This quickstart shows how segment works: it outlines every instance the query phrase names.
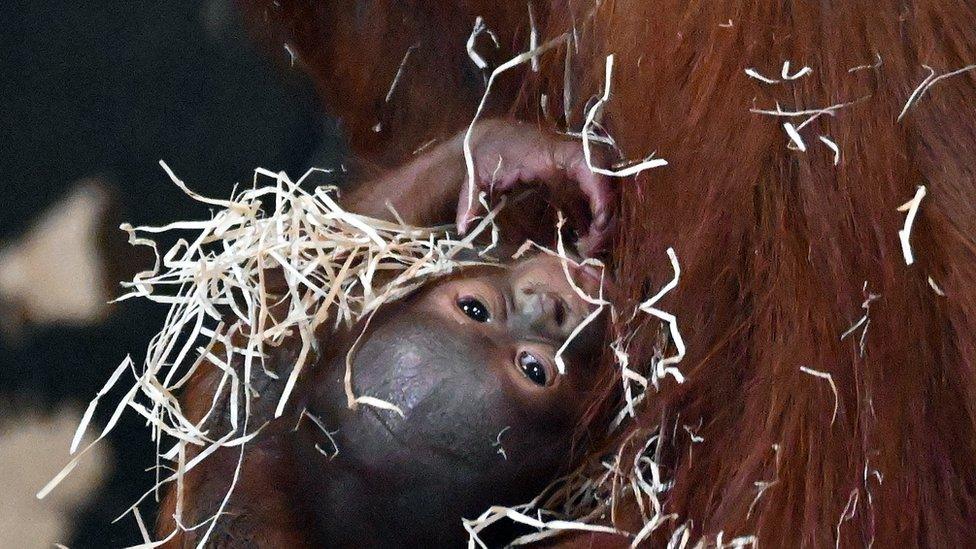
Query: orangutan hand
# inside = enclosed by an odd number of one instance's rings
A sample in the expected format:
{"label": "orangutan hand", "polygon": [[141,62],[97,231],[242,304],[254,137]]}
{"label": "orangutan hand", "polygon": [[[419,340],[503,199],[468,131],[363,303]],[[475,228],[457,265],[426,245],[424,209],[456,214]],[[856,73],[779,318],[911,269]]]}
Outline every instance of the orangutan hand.
{"label": "orangutan hand", "polygon": [[[566,209],[580,236],[579,249],[589,256],[600,251],[607,242],[612,224],[615,204],[613,188],[608,178],[589,169],[580,142],[542,131],[530,124],[505,120],[486,120],[476,125],[471,138],[471,149],[474,162],[475,190],[492,194],[509,192],[530,185],[543,185],[557,207]],[[482,209],[476,197],[470,198],[472,189],[466,172],[458,200],[456,219],[459,231],[463,234]],[[603,164],[602,152],[594,150],[594,163]],[[463,141],[464,132],[456,138]],[[584,215],[572,215],[580,211]]]}

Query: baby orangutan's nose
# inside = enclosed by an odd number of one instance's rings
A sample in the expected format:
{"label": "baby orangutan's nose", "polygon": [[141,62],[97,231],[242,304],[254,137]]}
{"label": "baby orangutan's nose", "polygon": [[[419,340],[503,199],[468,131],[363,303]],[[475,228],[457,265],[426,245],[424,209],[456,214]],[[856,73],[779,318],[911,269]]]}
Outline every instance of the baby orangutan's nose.
{"label": "baby orangutan's nose", "polygon": [[546,335],[555,336],[561,336],[565,330],[568,313],[568,308],[566,302],[558,293],[529,287],[522,289],[516,299],[520,316],[522,316],[529,327],[546,332]]}

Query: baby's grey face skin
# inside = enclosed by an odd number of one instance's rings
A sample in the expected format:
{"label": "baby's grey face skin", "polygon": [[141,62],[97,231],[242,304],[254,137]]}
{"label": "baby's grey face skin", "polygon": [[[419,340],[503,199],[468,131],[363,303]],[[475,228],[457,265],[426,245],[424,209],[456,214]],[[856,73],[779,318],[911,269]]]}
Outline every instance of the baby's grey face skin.
{"label": "baby's grey face skin", "polygon": [[[331,543],[341,545],[363,535],[378,542],[452,543],[465,537],[460,518],[473,518],[492,504],[515,504],[531,498],[564,470],[574,430],[588,402],[587,395],[595,376],[595,354],[602,338],[597,324],[578,335],[564,354],[566,375],[558,373],[554,354],[593,309],[570,287],[558,258],[539,255],[507,267],[476,267],[434,284],[407,300],[390,306],[375,317],[353,360],[353,384],[356,393],[382,399],[398,407],[404,415],[369,407],[347,410],[341,382],[345,357],[337,357],[324,379],[316,382],[308,409],[321,416],[329,429],[337,429],[338,456],[330,462],[313,449],[303,453],[308,461],[322,465],[311,470],[322,478],[310,479],[323,503],[318,514]],[[580,285],[592,294],[595,283],[579,275]],[[305,431],[321,446],[327,447],[313,431]],[[299,447],[313,447],[312,441],[303,441]]]}

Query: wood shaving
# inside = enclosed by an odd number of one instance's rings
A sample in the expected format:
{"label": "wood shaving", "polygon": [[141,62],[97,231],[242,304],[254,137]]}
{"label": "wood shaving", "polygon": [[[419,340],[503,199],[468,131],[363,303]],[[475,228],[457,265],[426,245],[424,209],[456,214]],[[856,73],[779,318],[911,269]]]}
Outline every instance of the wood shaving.
{"label": "wood shaving", "polygon": [[[813,72],[810,67],[805,66],[794,73],[790,74],[790,61],[785,61],[782,67],[780,79],[768,77],[760,73],[754,68],[746,68],[744,71],[746,75],[767,84],[779,84],[788,81],[796,80]],[[731,27],[731,19],[730,24]]]}
{"label": "wood shaving", "polygon": [[657,362],[654,376],[652,380],[656,386],[659,381],[670,375],[679,383],[684,383],[684,375],[674,365],[678,363],[684,358],[686,350],[683,340],[678,329],[676,317],[672,314],[661,310],[655,307],[658,301],[666,294],[676,288],[680,278],[680,266],[674,249],[669,247],[667,252],[675,276],[659,292],[639,305],[638,309],[660,319],[666,323],[670,331],[671,338],[676,350],[676,354],[664,358]]}
{"label": "wood shaving", "polygon": [[[632,441],[639,436],[647,436],[646,440],[630,465],[624,468],[620,462],[622,453],[618,453],[615,463],[605,463],[602,474],[594,476],[583,467],[571,474],[554,482],[529,503],[510,507],[493,506],[474,519],[465,519],[462,524],[469,534],[468,548],[486,547],[478,534],[498,521],[506,519],[535,528],[537,532],[524,535],[512,541],[510,546],[519,546],[550,538],[569,531],[588,531],[618,535],[639,541],[674,517],[662,513],[663,508],[658,496],[670,488],[670,484],[663,481],[661,471],[651,455],[657,436],[650,431],[641,430],[634,433],[627,441]],[[595,523],[612,510],[615,500],[625,494],[633,494],[640,503],[641,508],[654,511],[645,517],[644,525],[639,532],[632,534],[614,527]]]}
{"label": "wood shaving", "polygon": [[747,512],[747,519],[750,518],[755,506],[766,491],[773,486],[779,484],[780,452],[780,444],[772,444],[772,449],[774,450],[775,462],[775,476],[773,480],[763,481],[755,481],[754,484],[757,489],[757,493],[750,505]]}
{"label": "wood shaving", "polygon": [[914,262],[914,255],[909,240],[911,232],[921,201],[926,196],[926,187],[923,185],[919,185],[913,198],[908,202],[897,208],[897,211],[901,212],[908,211],[904,226],[898,233],[906,265],[912,265]]}
{"label": "wood shaving", "polygon": [[783,124],[783,127],[791,141],[796,147],[799,151],[804,152],[806,151],[806,146],[802,138],[792,123],[788,122]]}
{"label": "wood shaving", "polygon": [[865,311],[862,317],[851,326],[840,336],[840,340],[842,341],[863,325],[859,346],[860,350],[860,356],[863,357],[865,353],[866,341],[866,337],[870,322],[869,316],[871,303],[879,298],[879,294],[871,293],[867,291],[867,281],[865,281],[862,290],[864,297],[861,307]]}
{"label": "wood shaving", "polygon": [[785,61],[782,68],[781,74],[781,78],[785,81],[795,80],[810,74],[813,72],[812,68],[808,66],[803,67],[792,74],[790,74],[790,61]]}
{"label": "wood shaving", "polygon": [[478,16],[475,21],[473,29],[466,43],[467,52],[469,57],[476,66],[482,70],[486,69],[488,65],[487,61],[476,51],[476,41],[478,36],[484,33],[488,35],[497,49],[500,45],[497,36],[486,25],[482,16]]}
{"label": "wood shaving", "polygon": [[492,444],[493,447],[497,448],[497,453],[503,457],[503,459],[507,460],[507,454],[503,446],[501,439],[504,434],[512,427],[510,426],[506,426],[498,433],[495,440]]}
{"label": "wood shaving", "polygon": [[818,137],[821,142],[831,149],[834,155],[833,158],[833,163],[835,166],[839,164],[841,156],[841,152],[839,147],[834,141],[822,135]]}
{"label": "wood shaving", "polygon": [[776,84],[780,83],[780,80],[772,78],[767,77],[763,75],[753,68],[746,68],[744,71],[746,75],[767,84]]}
{"label": "wood shaving", "polygon": [[406,51],[400,63],[386,95],[385,98],[385,102],[389,103],[398,84],[401,78],[412,52],[420,46],[419,42],[410,46]]}
{"label": "wood shaving", "polygon": [[835,540],[835,549],[839,549],[840,545],[840,533],[841,527],[844,522],[849,521],[854,517],[857,507],[859,496],[859,490],[855,488],[851,492],[838,521],[835,531],[836,535]]}
{"label": "wood shaving", "polygon": [[839,409],[839,397],[837,389],[831,374],[803,366],[799,368],[804,373],[827,380],[834,395],[834,407],[831,422],[831,427],[834,423]]}
{"label": "wood shaving", "polygon": [[[822,108],[794,110],[785,110],[777,103],[774,109],[749,108],[751,113],[782,117],[800,117],[826,114],[832,116],[838,111],[845,108],[859,103],[867,99],[868,95],[856,100],[832,105]],[[806,124],[801,124],[801,127]]]}
{"label": "wood shaving", "polygon": [[882,66],[883,62],[881,55],[876,53],[876,62],[872,64],[865,64],[853,67],[848,69],[848,73],[852,73],[867,69],[877,69]]}
{"label": "wood shaving", "polygon": [[921,65],[930,72],[915,89],[907,100],[903,108],[900,112],[896,120],[901,121],[909,109],[936,83],[947,78],[954,76],[976,69],[976,64],[971,64],[959,69],[951,71],[936,77],[936,71],[931,67],[927,65]]}
{"label": "wood shaving", "polygon": [[587,113],[581,133],[582,135],[584,156],[589,168],[592,172],[612,177],[630,177],[647,170],[668,165],[666,159],[654,158],[654,152],[644,159],[619,170],[610,170],[594,165],[592,157],[591,143],[594,125],[601,121],[597,119],[602,116],[603,109],[610,98],[614,58],[613,54],[606,57],[605,72],[605,82],[603,94],[593,105]]}
{"label": "wood shaving", "polygon": [[290,67],[293,68],[296,60],[298,56],[290,44],[286,43],[282,46],[287,54],[288,54],[290,62]]}
{"label": "wood shaving", "polygon": [[[534,11],[532,2],[530,0],[527,4],[530,31],[529,42],[529,50],[533,51],[537,50],[539,46],[538,39],[539,35]],[[531,57],[531,68],[533,72],[539,72],[540,65],[538,55]]]}

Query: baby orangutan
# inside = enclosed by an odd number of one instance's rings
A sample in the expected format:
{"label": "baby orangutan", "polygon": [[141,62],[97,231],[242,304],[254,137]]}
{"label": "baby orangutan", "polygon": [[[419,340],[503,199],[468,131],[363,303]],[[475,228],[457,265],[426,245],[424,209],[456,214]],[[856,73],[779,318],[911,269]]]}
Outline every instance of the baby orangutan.
{"label": "baby orangutan", "polygon": [[[378,547],[459,545],[466,537],[461,518],[473,518],[493,504],[512,505],[529,500],[571,466],[574,438],[602,375],[594,366],[603,338],[599,322],[591,323],[564,351],[565,375],[558,372],[555,353],[593,309],[568,283],[561,259],[538,253],[507,264],[469,267],[434,281],[400,301],[382,306],[370,320],[346,330],[318,334],[318,357],[302,373],[286,415],[269,423],[243,453],[234,448],[222,448],[187,475],[182,503],[171,489],[160,513],[159,535],[165,537],[175,529],[174,512],[182,506],[182,527],[169,546],[196,546],[208,525],[191,529],[216,514],[241,462],[239,479],[207,544],[219,546],[305,547],[310,546]],[[555,139],[524,125],[494,121],[478,125],[472,141],[478,189],[503,193],[534,184],[554,204],[571,213],[587,250],[597,250],[605,243],[610,223],[612,198],[607,180],[587,170],[579,143]],[[345,206],[352,211],[388,217],[387,200],[409,224],[432,224],[456,219],[463,231],[476,212],[468,211],[461,135],[387,175],[344,196]],[[299,348],[286,344],[269,350],[268,367],[279,375],[279,381],[257,373],[250,423],[254,426],[269,421]],[[506,243],[554,232],[541,199],[509,207],[501,222]],[[213,370],[197,375],[182,400],[190,418],[208,409],[219,375]],[[350,357],[354,392],[381,399],[397,407],[403,414],[364,405],[349,409],[344,391],[347,353]],[[596,294],[598,280],[584,269],[570,268],[570,275],[586,293]],[[500,527],[489,531],[488,541],[503,542],[513,534]]]}

